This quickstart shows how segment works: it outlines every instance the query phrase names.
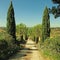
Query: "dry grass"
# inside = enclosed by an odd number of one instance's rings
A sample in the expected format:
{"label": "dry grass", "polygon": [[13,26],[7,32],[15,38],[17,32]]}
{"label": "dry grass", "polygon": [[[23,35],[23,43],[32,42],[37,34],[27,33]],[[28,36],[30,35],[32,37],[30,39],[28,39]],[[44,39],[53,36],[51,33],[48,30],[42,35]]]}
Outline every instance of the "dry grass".
{"label": "dry grass", "polygon": [[50,37],[51,35],[51,37],[60,36],[60,28],[52,28],[51,31]]}

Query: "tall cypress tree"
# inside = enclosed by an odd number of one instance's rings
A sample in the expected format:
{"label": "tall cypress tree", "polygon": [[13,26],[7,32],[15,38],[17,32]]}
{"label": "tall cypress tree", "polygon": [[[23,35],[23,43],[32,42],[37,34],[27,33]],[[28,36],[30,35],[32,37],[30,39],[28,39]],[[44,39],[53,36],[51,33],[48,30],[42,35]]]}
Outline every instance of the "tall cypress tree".
{"label": "tall cypress tree", "polygon": [[7,14],[7,30],[8,34],[10,34],[16,41],[16,34],[15,36],[16,28],[15,23],[14,10],[13,6],[12,1],[11,1]]}
{"label": "tall cypress tree", "polygon": [[44,41],[47,37],[50,37],[50,18],[48,8],[46,7],[43,14],[42,27],[42,39],[43,43]]}

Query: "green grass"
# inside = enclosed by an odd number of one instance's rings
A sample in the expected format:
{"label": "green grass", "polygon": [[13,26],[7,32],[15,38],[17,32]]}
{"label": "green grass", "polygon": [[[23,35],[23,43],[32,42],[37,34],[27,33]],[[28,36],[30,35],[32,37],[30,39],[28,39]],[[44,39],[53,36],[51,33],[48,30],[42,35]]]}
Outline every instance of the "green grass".
{"label": "green grass", "polygon": [[[42,45],[41,43],[40,50],[43,54],[44,56],[52,58],[54,60],[60,60],[60,36],[55,36],[57,37],[51,38],[46,39],[44,43]],[[50,58],[50,60],[51,60],[51,59]]]}

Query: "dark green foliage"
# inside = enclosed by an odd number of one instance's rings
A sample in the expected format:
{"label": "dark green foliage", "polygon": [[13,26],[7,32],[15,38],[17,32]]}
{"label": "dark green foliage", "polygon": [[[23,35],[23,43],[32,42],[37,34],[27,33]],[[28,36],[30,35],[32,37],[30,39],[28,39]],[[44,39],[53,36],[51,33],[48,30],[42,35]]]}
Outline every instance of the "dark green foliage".
{"label": "dark green foliage", "polygon": [[8,10],[7,17],[7,30],[8,34],[10,34],[16,41],[16,35],[15,34],[16,30],[15,23],[14,10],[12,3],[12,0],[11,2]]}
{"label": "dark green foliage", "polygon": [[39,37],[35,37],[34,35],[33,40],[37,45],[39,41]]}
{"label": "dark green foliage", "polygon": [[49,9],[50,13],[52,13],[53,14],[55,18],[60,17],[60,0],[53,0],[51,1],[55,4],[59,4],[57,6],[53,6],[52,9]]}
{"label": "dark green foliage", "polygon": [[6,49],[8,46],[7,42],[4,40],[0,40],[0,50]]}
{"label": "dark green foliage", "polygon": [[51,8],[53,9],[51,10],[53,15],[58,12],[57,11],[57,10],[55,6]]}
{"label": "dark green foliage", "polygon": [[60,4],[60,0],[51,0],[54,2],[52,3],[59,4]]}
{"label": "dark green foliage", "polygon": [[0,38],[0,60],[6,60],[11,56],[17,52],[20,48],[19,46],[18,46],[14,43],[13,42],[14,40],[12,36],[6,33],[5,32],[3,36],[3,33],[2,36]]}
{"label": "dark green foliage", "polygon": [[36,45],[39,41],[39,37],[36,37]]}
{"label": "dark green foliage", "polygon": [[26,42],[23,37],[23,35],[21,35],[20,38],[20,44],[25,44]]}
{"label": "dark green foliage", "polygon": [[21,40],[23,40],[23,35],[21,35]]}
{"label": "dark green foliage", "polygon": [[35,35],[33,38],[33,41],[35,41]]}
{"label": "dark green foliage", "polygon": [[5,53],[7,49],[8,45],[8,43],[4,40],[0,40],[0,60],[2,60],[6,59],[7,55]]}
{"label": "dark green foliage", "polygon": [[43,14],[42,27],[42,40],[43,42],[46,38],[50,37],[50,18],[48,8],[46,7]]}
{"label": "dark green foliage", "polygon": [[27,34],[26,36],[25,34],[25,40],[29,39],[28,38]]}

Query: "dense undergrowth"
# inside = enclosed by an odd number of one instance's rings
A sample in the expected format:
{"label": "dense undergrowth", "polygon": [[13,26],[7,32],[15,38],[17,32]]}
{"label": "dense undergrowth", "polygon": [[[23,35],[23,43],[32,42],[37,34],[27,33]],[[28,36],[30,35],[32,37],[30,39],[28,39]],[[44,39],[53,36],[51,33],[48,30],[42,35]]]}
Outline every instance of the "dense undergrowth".
{"label": "dense undergrowth", "polygon": [[44,56],[49,57],[50,57],[50,60],[60,60],[60,36],[56,36],[58,37],[49,38],[44,41],[44,43],[40,43],[40,47],[39,45],[40,48],[41,53],[42,52]]}
{"label": "dense undergrowth", "polygon": [[[19,51],[22,47],[23,46],[18,45],[13,42],[14,40],[14,38],[11,38],[13,37],[6,33],[0,33],[0,60],[6,60],[10,58],[8,57],[10,57]],[[24,41],[22,42],[26,43],[23,39],[21,42]],[[17,44],[19,42],[17,39]]]}

